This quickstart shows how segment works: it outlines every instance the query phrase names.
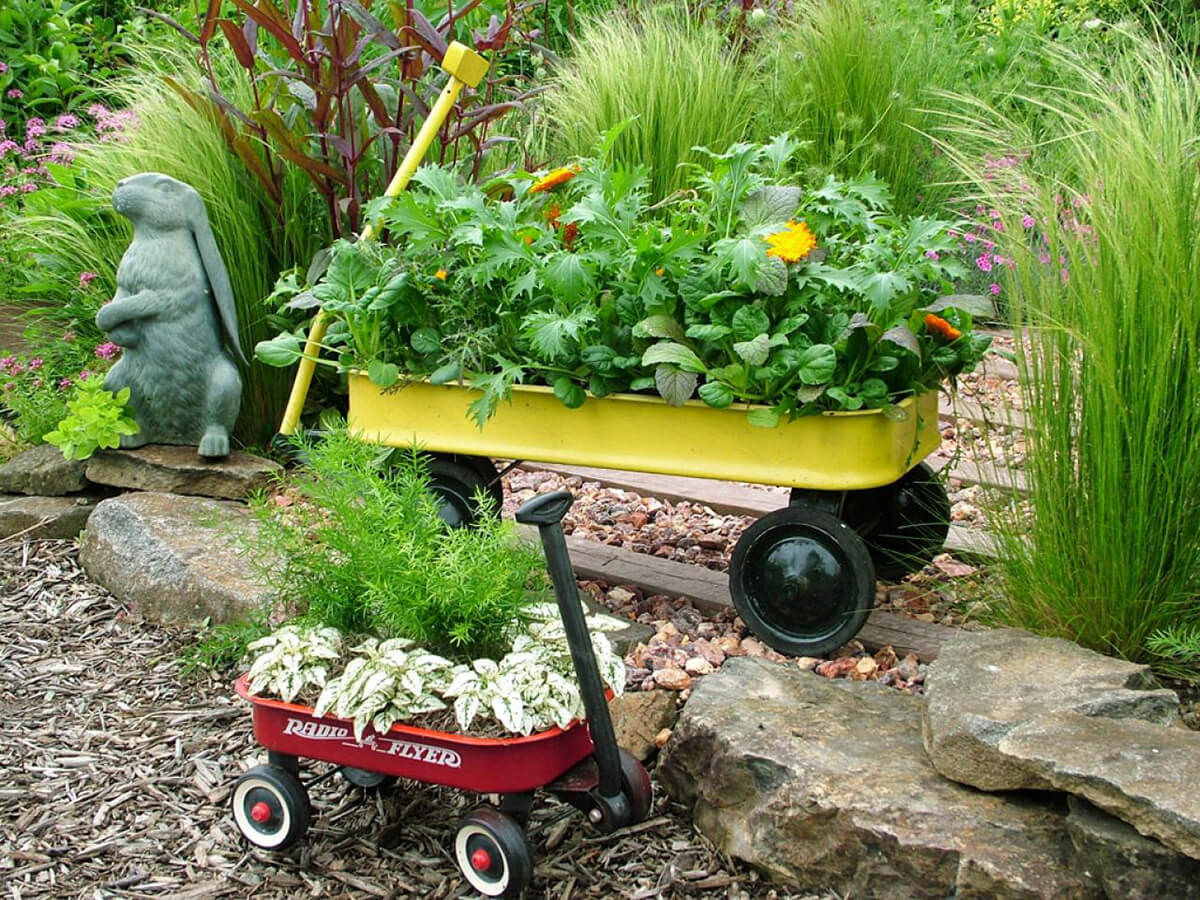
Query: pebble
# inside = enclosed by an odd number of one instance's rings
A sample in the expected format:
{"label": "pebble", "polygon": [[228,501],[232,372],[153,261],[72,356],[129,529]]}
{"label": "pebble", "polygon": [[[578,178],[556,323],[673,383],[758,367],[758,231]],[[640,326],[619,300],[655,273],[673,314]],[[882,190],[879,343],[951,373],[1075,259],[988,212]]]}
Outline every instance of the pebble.
{"label": "pebble", "polygon": [[687,674],[691,676],[701,676],[709,674],[716,670],[714,665],[702,657],[691,657],[686,662],[684,667]]}
{"label": "pebble", "polygon": [[655,684],[665,689],[680,691],[691,686],[692,680],[687,672],[672,666],[654,671],[653,679]]}

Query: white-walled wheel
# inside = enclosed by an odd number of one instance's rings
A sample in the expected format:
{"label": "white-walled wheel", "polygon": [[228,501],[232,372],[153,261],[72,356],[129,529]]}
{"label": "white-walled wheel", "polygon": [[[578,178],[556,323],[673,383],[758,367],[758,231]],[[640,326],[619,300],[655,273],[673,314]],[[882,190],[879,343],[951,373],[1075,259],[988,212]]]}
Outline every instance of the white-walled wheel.
{"label": "white-walled wheel", "polygon": [[476,890],[488,897],[518,897],[528,884],[532,875],[533,865],[532,853],[525,832],[513,818],[490,807],[484,807],[475,810],[465,817],[459,827],[455,840],[455,859],[466,880]]}
{"label": "white-walled wheel", "polygon": [[262,849],[275,850],[286,848],[306,833],[309,821],[309,803],[306,789],[295,775],[277,766],[261,765],[251,769],[241,776],[234,785],[231,798],[234,820],[242,834],[249,842]]}

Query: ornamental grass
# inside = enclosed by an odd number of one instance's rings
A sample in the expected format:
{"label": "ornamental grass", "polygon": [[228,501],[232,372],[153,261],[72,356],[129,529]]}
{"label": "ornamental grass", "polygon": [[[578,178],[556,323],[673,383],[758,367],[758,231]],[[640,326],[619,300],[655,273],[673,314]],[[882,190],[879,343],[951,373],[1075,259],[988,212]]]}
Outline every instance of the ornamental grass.
{"label": "ornamental grass", "polygon": [[[1092,63],[1048,42],[1042,50],[1074,89],[1040,88],[1032,103],[1058,134],[1052,146],[1030,146],[1031,155],[1005,179],[978,178],[987,205],[998,211],[998,241],[1007,240],[1009,299],[1015,324],[1028,327],[1028,350],[1018,350],[1022,403],[1029,422],[1025,476],[1031,489],[1027,508],[1014,493],[992,513],[1003,547],[1002,571],[1006,589],[994,612],[1001,621],[1137,660],[1170,663],[1154,652],[1156,633],[1197,634],[1200,624],[1197,590],[1200,567],[1200,299],[1200,86],[1195,65],[1150,39],[1126,36],[1110,67],[1099,72]],[[1011,146],[1015,124],[977,106],[963,113],[954,136],[973,145]],[[977,177],[970,158],[958,155],[958,163]]]}

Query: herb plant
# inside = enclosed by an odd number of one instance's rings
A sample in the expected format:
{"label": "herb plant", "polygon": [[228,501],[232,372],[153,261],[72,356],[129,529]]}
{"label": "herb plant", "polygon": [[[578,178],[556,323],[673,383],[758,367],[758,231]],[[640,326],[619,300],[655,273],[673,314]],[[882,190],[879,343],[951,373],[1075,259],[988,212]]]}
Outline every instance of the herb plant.
{"label": "herb plant", "polygon": [[130,395],[129,388],[123,388],[115,395],[103,389],[100,377],[93,377],[79,383],[72,399],[67,402],[68,413],[55,430],[44,434],[44,441],[58,447],[66,459],[87,460],[97,449],[116,449],[122,436],[136,434],[139,428],[126,405]]}
{"label": "herb plant", "polygon": [[[896,403],[976,365],[989,339],[972,333],[970,311],[936,299],[962,271],[950,222],[893,216],[887,186],[870,177],[802,186],[789,167],[801,145],[783,135],[766,145],[739,144],[694,168],[684,191],[652,205],[644,171],[585,161],[538,176],[523,173],[481,186],[464,185],[446,168],[427,166],[416,173],[417,190],[372,203],[367,214],[385,225],[395,245],[337,242],[324,276],[310,292],[291,281],[291,306],[322,306],[333,320],[325,340],[331,366],[362,369],[382,388],[409,378],[467,382],[482,392],[470,408],[481,427],[516,383],[547,383],[568,408],[619,391],[654,391],[676,406],[695,396],[714,408],[750,403],[751,421],[768,427],[801,415],[833,410],[879,409],[900,417]],[[285,366],[298,359],[304,335],[298,331],[258,345],[259,359]]]}

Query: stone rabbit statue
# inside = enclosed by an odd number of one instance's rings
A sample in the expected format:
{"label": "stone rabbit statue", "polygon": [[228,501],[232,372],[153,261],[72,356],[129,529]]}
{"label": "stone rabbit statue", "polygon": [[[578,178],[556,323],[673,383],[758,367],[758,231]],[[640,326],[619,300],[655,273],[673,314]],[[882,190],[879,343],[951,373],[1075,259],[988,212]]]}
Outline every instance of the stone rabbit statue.
{"label": "stone rabbit statue", "polygon": [[162,173],[141,173],[119,181],[113,193],[113,207],[133,223],[133,239],[118,265],[116,296],[100,309],[95,322],[125,353],[105,377],[104,388],[113,392],[130,387],[130,404],[140,432],[120,439],[123,449],[151,443],[196,444],[201,457],[222,457],[230,453],[230,435],[240,407],[242,383],[234,358],[246,363],[239,343],[236,310],[229,277],[216,245],[201,196],[191,187]]}

